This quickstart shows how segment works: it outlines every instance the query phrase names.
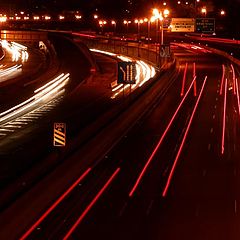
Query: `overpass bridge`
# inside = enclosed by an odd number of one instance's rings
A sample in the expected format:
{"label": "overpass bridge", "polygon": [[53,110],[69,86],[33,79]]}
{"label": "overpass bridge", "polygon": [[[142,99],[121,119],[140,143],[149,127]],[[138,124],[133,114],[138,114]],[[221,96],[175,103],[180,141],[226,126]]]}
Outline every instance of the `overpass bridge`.
{"label": "overpass bridge", "polygon": [[47,32],[35,31],[28,31],[10,30],[1,30],[1,35],[0,35],[2,40],[13,41],[19,42],[26,43],[33,45],[37,44],[41,41],[46,41],[48,38]]}

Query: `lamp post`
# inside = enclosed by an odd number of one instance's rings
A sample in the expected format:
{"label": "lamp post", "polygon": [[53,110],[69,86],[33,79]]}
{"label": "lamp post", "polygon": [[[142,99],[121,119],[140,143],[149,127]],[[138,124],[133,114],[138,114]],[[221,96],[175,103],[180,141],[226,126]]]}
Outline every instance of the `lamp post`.
{"label": "lamp post", "polygon": [[225,10],[221,10],[220,13],[221,16],[225,16],[226,14]]}
{"label": "lamp post", "polygon": [[116,21],[114,20],[112,20],[111,23],[114,27],[114,36],[116,33]]}
{"label": "lamp post", "polygon": [[195,0],[195,17],[197,17],[197,7],[198,9],[197,4],[201,1],[199,0]]}
{"label": "lamp post", "polygon": [[201,13],[205,15],[204,16],[205,18],[207,14],[207,10],[206,7],[204,7],[201,9]]}
{"label": "lamp post", "polygon": [[127,27],[127,33],[128,35],[128,30],[129,24],[132,22],[128,20],[125,20],[123,21],[124,25],[128,26]]}
{"label": "lamp post", "polygon": [[137,24],[137,38],[139,41],[140,35],[140,20],[136,19],[135,20],[134,22]]}

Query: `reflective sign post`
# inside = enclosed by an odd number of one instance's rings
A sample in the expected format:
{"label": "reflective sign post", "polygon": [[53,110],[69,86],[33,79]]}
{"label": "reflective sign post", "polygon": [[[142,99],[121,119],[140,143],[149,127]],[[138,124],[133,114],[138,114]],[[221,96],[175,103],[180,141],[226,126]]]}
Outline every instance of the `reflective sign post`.
{"label": "reflective sign post", "polygon": [[53,141],[53,145],[56,147],[64,147],[66,144],[66,124],[64,123],[54,123]]}

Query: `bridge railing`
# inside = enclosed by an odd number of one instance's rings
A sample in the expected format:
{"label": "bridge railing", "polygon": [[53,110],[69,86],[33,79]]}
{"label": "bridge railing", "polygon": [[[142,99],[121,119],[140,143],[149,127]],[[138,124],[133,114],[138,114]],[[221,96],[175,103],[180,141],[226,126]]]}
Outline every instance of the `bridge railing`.
{"label": "bridge railing", "polygon": [[160,57],[160,54],[159,45],[151,44],[146,44],[139,42],[130,42],[126,40],[119,40],[108,38],[109,39],[90,38],[86,38],[84,37],[80,40],[85,44],[91,49],[96,49],[110,52],[127,56],[135,58],[144,60],[151,63],[157,67],[161,68],[163,65],[167,63],[172,61],[174,55],[170,55],[170,57]]}

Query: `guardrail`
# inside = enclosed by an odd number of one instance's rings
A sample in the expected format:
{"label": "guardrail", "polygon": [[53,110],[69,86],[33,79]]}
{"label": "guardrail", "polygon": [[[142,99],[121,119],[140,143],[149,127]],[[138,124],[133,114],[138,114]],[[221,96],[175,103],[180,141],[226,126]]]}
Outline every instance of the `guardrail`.
{"label": "guardrail", "polygon": [[113,38],[104,38],[94,37],[90,35],[86,35],[82,36],[77,33],[72,33],[73,37],[77,37],[86,45],[91,49],[95,49],[112,52],[118,54],[120,54],[136,58],[142,59],[148,62],[150,62],[157,67],[161,68],[163,65],[173,60],[173,56],[171,53],[170,57],[161,57],[160,55],[160,51],[159,49],[160,45],[156,44],[150,44],[152,45],[142,43],[140,42],[134,42],[132,41],[130,42],[125,39],[121,39],[121,40]]}

